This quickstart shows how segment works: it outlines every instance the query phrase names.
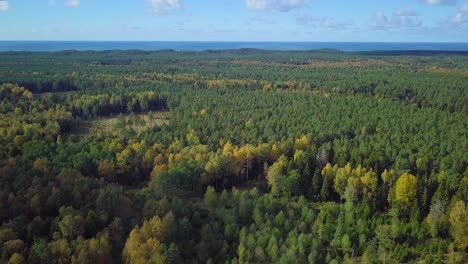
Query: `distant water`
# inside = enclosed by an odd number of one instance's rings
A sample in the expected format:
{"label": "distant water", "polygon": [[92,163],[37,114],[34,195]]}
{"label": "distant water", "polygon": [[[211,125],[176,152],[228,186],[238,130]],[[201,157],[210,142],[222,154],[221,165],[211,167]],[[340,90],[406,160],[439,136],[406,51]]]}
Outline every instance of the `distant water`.
{"label": "distant water", "polygon": [[187,41],[183,42],[167,41],[160,42],[114,41],[0,41],[0,51],[30,51],[37,52],[41,51],[84,50],[93,50],[97,51],[110,50],[161,50],[166,49],[196,51],[211,49],[227,49],[254,48],[270,50],[305,50],[328,49],[336,49],[344,51],[371,51],[394,50],[428,50],[461,51],[468,51],[468,43],[398,43],[394,42],[390,43],[382,42],[191,42]]}

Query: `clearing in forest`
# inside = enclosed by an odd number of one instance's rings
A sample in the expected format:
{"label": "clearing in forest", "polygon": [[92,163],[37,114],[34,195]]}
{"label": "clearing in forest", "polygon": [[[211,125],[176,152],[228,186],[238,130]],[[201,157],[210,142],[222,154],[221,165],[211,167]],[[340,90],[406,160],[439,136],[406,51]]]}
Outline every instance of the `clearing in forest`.
{"label": "clearing in forest", "polygon": [[161,126],[170,122],[169,116],[169,112],[153,112],[141,114],[137,114],[123,115],[111,117],[105,117],[92,120],[78,120],[73,122],[69,131],[71,134],[86,135],[95,135],[110,134],[115,135],[124,130],[132,130],[136,132],[140,132],[148,128],[157,126]]}

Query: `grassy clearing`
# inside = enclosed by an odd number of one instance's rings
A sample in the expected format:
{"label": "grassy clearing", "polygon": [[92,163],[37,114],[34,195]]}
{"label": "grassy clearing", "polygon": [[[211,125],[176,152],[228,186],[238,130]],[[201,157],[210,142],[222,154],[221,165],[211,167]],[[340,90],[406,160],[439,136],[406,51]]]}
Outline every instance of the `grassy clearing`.
{"label": "grassy clearing", "polygon": [[135,132],[141,132],[145,129],[170,123],[169,112],[149,112],[151,113],[140,114],[122,115],[114,117],[109,117],[92,120],[84,120],[74,121],[70,129],[69,133],[83,135],[99,135],[106,134],[117,135],[126,130],[131,130]]}

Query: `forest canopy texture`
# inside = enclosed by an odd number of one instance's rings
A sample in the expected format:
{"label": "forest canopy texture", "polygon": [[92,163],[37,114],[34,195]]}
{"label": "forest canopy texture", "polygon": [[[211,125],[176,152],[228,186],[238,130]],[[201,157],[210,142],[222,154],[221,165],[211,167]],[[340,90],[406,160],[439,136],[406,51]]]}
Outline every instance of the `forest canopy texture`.
{"label": "forest canopy texture", "polygon": [[77,52],[71,51],[41,53],[19,52],[0,53],[0,263],[402,263],[466,263],[468,248],[468,59],[467,54],[410,53],[346,53],[330,50],[303,52],[288,52],[242,49],[222,51],[186,52],[169,50],[152,52],[132,51]]}

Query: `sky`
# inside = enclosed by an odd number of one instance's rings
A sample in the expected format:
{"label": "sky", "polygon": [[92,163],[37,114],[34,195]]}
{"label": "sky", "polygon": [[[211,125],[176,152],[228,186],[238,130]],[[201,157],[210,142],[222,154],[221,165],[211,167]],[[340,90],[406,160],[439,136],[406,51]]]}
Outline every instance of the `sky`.
{"label": "sky", "polygon": [[0,0],[0,40],[60,40],[139,41],[286,41],[379,42],[468,42],[468,0]]}

